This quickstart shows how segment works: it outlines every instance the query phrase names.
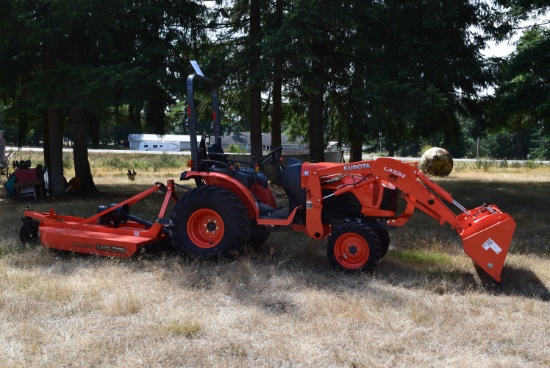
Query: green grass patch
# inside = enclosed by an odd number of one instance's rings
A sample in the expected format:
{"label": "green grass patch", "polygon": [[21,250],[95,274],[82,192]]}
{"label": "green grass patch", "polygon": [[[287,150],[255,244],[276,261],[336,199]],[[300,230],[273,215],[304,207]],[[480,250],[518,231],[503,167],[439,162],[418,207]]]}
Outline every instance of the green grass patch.
{"label": "green grass patch", "polygon": [[459,170],[467,169],[473,169],[484,172],[490,172],[494,170],[505,169],[517,169],[532,170],[540,168],[546,166],[540,161],[532,160],[514,161],[510,162],[506,159],[502,160],[486,159],[480,159],[472,163],[467,162],[465,163],[459,163]]}
{"label": "green grass patch", "polygon": [[117,154],[90,153],[89,156],[90,166],[94,169],[109,169],[122,171],[124,170],[133,169],[141,171],[151,170],[156,172],[162,169],[179,168],[183,167],[186,161],[185,156],[162,153],[164,154],[148,154],[138,153],[115,155]]}
{"label": "green grass patch", "polygon": [[[118,170],[123,170],[134,169],[143,171],[147,170],[156,171],[163,169],[184,168],[189,156],[164,153],[160,154],[150,154],[141,152],[120,154],[100,152],[88,152],[88,159],[92,171],[99,169]],[[10,159],[12,161],[30,160],[33,168],[39,164],[44,165],[44,157],[42,152],[19,151]],[[74,169],[74,161],[72,152],[63,152],[63,169],[69,171]]]}
{"label": "green grass patch", "polygon": [[415,250],[403,250],[392,253],[392,258],[398,261],[417,267],[444,267],[451,266],[453,262],[452,258],[448,255],[443,253],[435,252],[431,252]]}

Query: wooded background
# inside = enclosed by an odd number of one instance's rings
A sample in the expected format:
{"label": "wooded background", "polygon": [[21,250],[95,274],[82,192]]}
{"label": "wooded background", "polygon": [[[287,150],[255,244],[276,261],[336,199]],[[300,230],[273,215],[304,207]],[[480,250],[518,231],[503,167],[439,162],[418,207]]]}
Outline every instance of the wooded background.
{"label": "wooded background", "polygon": [[[322,161],[328,140],[349,144],[352,161],[360,159],[363,149],[374,152],[381,142],[389,155],[417,155],[424,146],[444,146],[456,157],[475,157],[478,137],[482,142],[480,155],[497,158],[550,158],[550,34],[547,13],[550,7],[546,0],[409,0],[237,0],[233,1],[149,0],[1,0],[0,7],[0,126],[9,144],[43,145],[45,165],[50,168],[50,190],[55,197],[64,195],[62,149],[64,137],[73,141],[75,172],[83,184],[82,191],[96,191],[87,157],[87,147],[124,146],[129,133],[185,133],[185,77],[193,71],[188,61],[197,60],[205,74],[219,83],[224,126],[226,131],[250,131],[253,157],[261,156],[261,132],[272,132],[272,148],[280,145],[280,132],[304,138],[310,145],[311,159]],[[522,35],[511,55],[504,58],[485,58],[482,53],[490,41],[506,42],[519,31]],[[205,97],[198,96],[203,131],[208,131],[209,108]]]}

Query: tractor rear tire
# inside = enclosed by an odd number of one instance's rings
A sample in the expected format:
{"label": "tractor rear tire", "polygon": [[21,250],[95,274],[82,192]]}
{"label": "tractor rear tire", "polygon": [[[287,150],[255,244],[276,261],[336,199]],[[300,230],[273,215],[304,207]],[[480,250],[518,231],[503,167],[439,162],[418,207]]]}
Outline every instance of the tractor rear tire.
{"label": "tractor rear tire", "polygon": [[373,272],[381,258],[381,247],[379,238],[375,231],[364,224],[358,223],[345,223],[334,231],[330,236],[327,245],[327,254],[330,262],[334,268],[340,271],[355,272],[359,272],[365,270],[369,272]]}
{"label": "tractor rear tire", "polygon": [[213,259],[225,256],[236,250],[240,250],[249,240],[250,234],[250,221],[245,206],[237,196],[228,190],[213,186],[205,186],[191,190],[174,206],[170,221],[171,239],[173,247],[181,254],[187,253],[205,259]]}
{"label": "tractor rear tire", "polygon": [[267,226],[262,225],[258,225],[255,220],[251,220],[251,229],[250,233],[249,246],[256,249],[262,246],[268,239],[270,235],[270,232]]}

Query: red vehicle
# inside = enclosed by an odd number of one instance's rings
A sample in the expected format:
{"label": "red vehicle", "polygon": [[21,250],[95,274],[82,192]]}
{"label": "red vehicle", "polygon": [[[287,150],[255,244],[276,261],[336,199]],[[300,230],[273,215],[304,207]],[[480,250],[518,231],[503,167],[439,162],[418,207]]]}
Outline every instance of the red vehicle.
{"label": "red vehicle", "polygon": [[[280,147],[253,163],[232,160],[222,151],[217,89],[214,81],[193,73],[187,80],[188,126],[191,136],[191,153],[190,170],[182,173],[180,180],[193,180],[195,184],[179,200],[174,189],[176,184],[170,179],[166,185],[159,184],[121,203],[101,208],[93,217],[85,218],[58,215],[52,210],[48,213],[25,211],[21,233],[22,241],[39,240],[43,246],[70,251],[117,257],[130,257],[146,244],[169,238],[177,251],[204,258],[217,258],[246,245],[259,246],[267,240],[271,231],[282,228],[301,232],[313,239],[327,239],[327,254],[332,266],[342,270],[373,270],[387,251],[390,239],[388,230],[405,225],[416,209],[426,213],[441,224],[447,223],[457,231],[467,255],[498,283],[515,228],[515,221],[495,205],[485,205],[470,209],[464,208],[447,192],[420,171],[417,164],[386,158],[351,163],[305,162],[292,157],[283,162]],[[213,142],[207,144],[203,138],[198,143],[194,95],[196,81],[210,86],[213,114]],[[129,214],[129,207],[157,189],[167,190],[157,220],[150,222]],[[256,168],[274,164],[288,199],[288,206],[279,207],[269,186],[268,178]],[[164,217],[170,199],[176,202],[169,220]],[[398,198],[405,200],[405,209],[397,213]],[[450,205],[456,207],[457,215],[450,209]]]}

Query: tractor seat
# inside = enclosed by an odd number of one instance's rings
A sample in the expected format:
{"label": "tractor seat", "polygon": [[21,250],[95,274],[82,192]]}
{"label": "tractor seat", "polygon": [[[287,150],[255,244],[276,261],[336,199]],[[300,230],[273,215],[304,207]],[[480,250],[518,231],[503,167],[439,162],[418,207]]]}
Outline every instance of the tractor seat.
{"label": "tractor seat", "polygon": [[268,178],[263,172],[256,172],[255,169],[246,167],[239,167],[241,168],[235,170],[236,175],[238,173],[242,175],[247,176],[251,178],[252,182],[256,182],[260,184],[263,188],[267,188],[269,179]]}
{"label": "tractor seat", "polygon": [[299,164],[303,163],[303,160],[300,159],[295,157],[289,157],[286,161],[286,166],[291,166],[295,164]]}
{"label": "tractor seat", "polygon": [[[234,176],[238,180],[246,187],[250,189],[255,182],[259,182],[265,189],[268,185],[268,178],[262,172],[257,172],[252,168],[239,168],[231,172],[227,167],[217,167],[214,163],[213,170]],[[215,143],[212,143],[207,148],[208,159],[211,160],[227,164],[232,164],[227,160],[228,156],[224,152],[221,146]]]}
{"label": "tractor seat", "polygon": [[227,156],[224,152],[221,146],[215,143],[211,144],[207,147],[207,155],[209,160],[213,160],[223,162],[227,162]]}
{"label": "tractor seat", "polygon": [[291,157],[286,163],[290,162],[290,165],[286,164],[288,165],[279,173],[279,178],[281,181],[282,186],[288,198],[289,202],[289,213],[297,206],[304,204],[306,195],[305,190],[301,188],[301,177],[302,161],[297,159],[291,161]]}

